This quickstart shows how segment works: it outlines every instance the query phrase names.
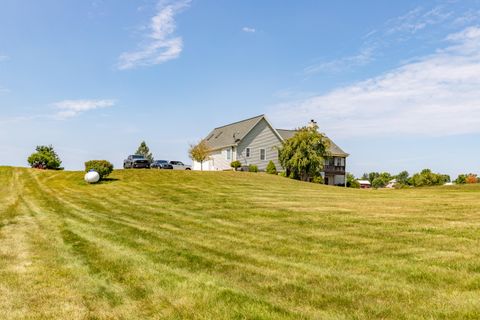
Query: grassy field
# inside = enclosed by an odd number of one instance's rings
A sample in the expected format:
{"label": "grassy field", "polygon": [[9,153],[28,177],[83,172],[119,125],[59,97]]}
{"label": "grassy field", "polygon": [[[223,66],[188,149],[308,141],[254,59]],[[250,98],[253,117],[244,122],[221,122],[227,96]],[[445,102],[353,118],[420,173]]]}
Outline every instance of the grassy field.
{"label": "grassy field", "polygon": [[85,185],[82,172],[47,172],[16,168],[0,167],[0,319],[379,319],[480,319],[480,186],[444,187],[402,190],[354,190],[310,184],[262,174],[226,172],[221,173],[164,171],[116,171],[107,182],[97,185]]}

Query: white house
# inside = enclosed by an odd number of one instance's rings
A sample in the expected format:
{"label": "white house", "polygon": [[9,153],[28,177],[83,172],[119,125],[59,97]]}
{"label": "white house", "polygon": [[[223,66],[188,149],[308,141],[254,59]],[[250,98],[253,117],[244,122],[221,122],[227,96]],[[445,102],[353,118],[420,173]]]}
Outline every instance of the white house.
{"label": "white house", "polygon": [[[296,132],[295,130],[275,129],[264,114],[255,117],[218,127],[212,130],[204,139],[208,145],[212,150],[209,160],[203,163],[203,170],[231,170],[230,163],[238,159],[244,166],[255,165],[262,171],[266,169],[267,164],[272,160],[278,169],[282,168],[278,160],[278,149],[281,145],[283,141],[293,136]],[[326,161],[323,175],[325,180],[325,184],[334,185],[344,185],[345,181],[346,158],[349,156],[339,146],[329,139],[330,143],[330,151],[331,156]],[[193,170],[200,170],[201,166],[199,162],[194,161]],[[312,119],[310,125],[316,124]]]}

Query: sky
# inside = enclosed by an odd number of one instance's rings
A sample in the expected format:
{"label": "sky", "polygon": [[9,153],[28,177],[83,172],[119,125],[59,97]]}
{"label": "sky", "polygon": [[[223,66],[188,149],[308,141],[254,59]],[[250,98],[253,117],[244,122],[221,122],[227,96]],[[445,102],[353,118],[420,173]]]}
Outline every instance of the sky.
{"label": "sky", "polygon": [[425,168],[455,176],[461,173],[480,172],[480,1],[314,1],[277,1],[149,0],[127,1],[105,0],[78,1],[68,0],[0,0],[0,165],[27,166],[26,159],[36,146],[53,144],[67,170],[83,169],[83,162],[92,159],[107,159],[119,168],[128,154],[134,153],[140,142],[145,140],[156,158],[189,162],[187,147],[204,137],[212,128],[265,113],[276,128],[298,128],[315,118],[320,128],[349,154],[347,170],[358,176],[371,171],[387,171],[395,174],[403,170],[413,173]]}

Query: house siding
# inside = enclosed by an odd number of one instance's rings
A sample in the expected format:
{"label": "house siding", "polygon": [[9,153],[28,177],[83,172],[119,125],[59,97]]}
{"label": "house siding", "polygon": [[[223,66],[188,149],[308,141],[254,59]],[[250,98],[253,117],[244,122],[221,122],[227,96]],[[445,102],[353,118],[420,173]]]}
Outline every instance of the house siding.
{"label": "house siding", "polygon": [[[235,153],[233,150],[232,155],[232,160],[227,160],[226,156],[227,148],[224,149],[213,151],[210,155],[208,160],[203,163],[203,171],[210,171],[229,170],[231,169],[230,162],[234,161]],[[194,161],[193,170],[201,170],[201,166],[199,162]]]}
{"label": "house siding", "polygon": [[[262,119],[242,140],[237,147],[236,158],[238,160],[244,165],[256,165],[259,170],[265,170],[270,160],[271,162],[272,160],[279,171],[281,168],[278,158],[278,147],[281,146],[281,142],[278,136],[274,132],[266,120]],[[260,149],[265,149],[265,160],[260,160]],[[246,148],[250,148],[250,157],[246,158]]]}

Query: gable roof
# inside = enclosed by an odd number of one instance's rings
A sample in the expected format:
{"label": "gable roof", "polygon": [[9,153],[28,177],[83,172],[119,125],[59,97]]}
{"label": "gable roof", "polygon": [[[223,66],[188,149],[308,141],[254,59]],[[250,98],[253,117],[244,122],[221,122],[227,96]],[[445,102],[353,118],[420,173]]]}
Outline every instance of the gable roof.
{"label": "gable roof", "polygon": [[[266,121],[276,136],[282,141],[290,138],[294,136],[297,130],[276,129],[272,126],[265,116],[264,114],[253,117],[243,120],[219,127],[213,129],[204,140],[212,150],[216,150],[231,146],[237,145],[262,119]],[[330,142],[330,153],[335,156],[342,156],[347,157],[348,155],[337,145],[333,141],[327,137]]]}
{"label": "gable roof", "polygon": [[219,149],[224,147],[233,146],[237,144],[254,128],[257,123],[265,117],[263,114],[258,116],[254,117],[219,127],[216,128],[211,131],[204,140],[205,140],[209,147],[214,150]]}
{"label": "gable roof", "polygon": [[[329,151],[333,156],[347,157],[349,154],[345,152],[329,138],[327,136],[328,141],[330,142],[330,146]],[[286,140],[294,136],[297,131],[295,130],[280,129],[276,129],[279,134],[281,135],[283,140]]]}

